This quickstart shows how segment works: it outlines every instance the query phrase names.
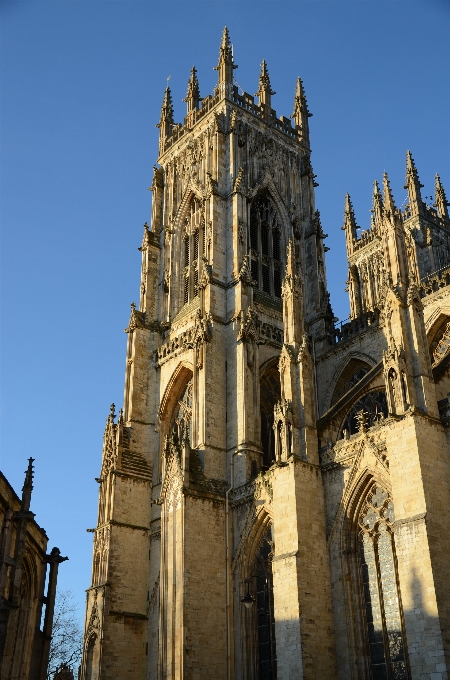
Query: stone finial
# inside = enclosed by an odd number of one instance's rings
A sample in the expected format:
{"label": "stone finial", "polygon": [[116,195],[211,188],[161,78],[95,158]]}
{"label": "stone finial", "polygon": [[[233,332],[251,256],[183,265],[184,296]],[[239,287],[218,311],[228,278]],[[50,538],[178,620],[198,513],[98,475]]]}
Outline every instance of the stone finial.
{"label": "stone finial", "polygon": [[445,220],[449,220],[449,216],[448,207],[450,204],[447,200],[443,185],[438,174],[436,174],[435,179],[435,200],[437,211],[439,216]]}
{"label": "stone finial", "polygon": [[187,114],[194,110],[197,110],[199,107],[199,103],[201,100],[199,87],[199,83],[195,66],[192,66],[190,77],[188,81],[188,87],[186,97],[182,100],[187,103]]}
{"label": "stone finial", "polygon": [[233,57],[233,52],[227,27],[225,26],[223,30],[222,38],[219,53],[219,60],[218,64],[215,68],[219,73],[219,85],[227,83],[225,84],[233,85],[233,70],[238,66],[234,64]]}
{"label": "stone finial", "polygon": [[261,66],[261,70],[259,78],[259,85],[258,90],[255,95],[259,97],[259,103],[271,108],[271,95],[277,94],[271,89],[270,79],[267,67],[265,60],[263,60]]}

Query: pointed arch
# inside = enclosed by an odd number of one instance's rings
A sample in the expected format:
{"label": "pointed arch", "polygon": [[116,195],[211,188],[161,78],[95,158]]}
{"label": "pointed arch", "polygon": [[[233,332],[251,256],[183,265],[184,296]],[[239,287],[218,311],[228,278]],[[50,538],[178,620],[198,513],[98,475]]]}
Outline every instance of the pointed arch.
{"label": "pointed arch", "polygon": [[341,546],[343,582],[347,621],[352,651],[352,666],[358,670],[358,677],[364,678],[379,677],[395,677],[401,680],[408,680],[409,676],[405,634],[397,568],[393,528],[394,522],[394,502],[389,477],[366,467],[361,473],[353,488],[347,504],[341,530]]}
{"label": "pointed arch", "polygon": [[[361,369],[365,367],[369,370],[376,365],[376,361],[370,356],[361,352],[350,352],[337,367],[331,380],[327,391],[323,408],[325,414],[331,407],[344,393],[338,395],[340,383],[345,381],[348,376],[348,382],[350,382],[353,376]],[[341,388],[344,389],[344,384]],[[353,367],[355,370],[351,371]]]}
{"label": "pointed arch", "polygon": [[280,376],[278,368],[279,354],[264,363],[260,368],[259,374],[260,394],[261,442],[263,453],[263,469],[268,469],[275,459],[275,434],[273,429],[274,421],[274,412],[275,406],[281,399],[281,387]]}
{"label": "pointed arch", "polygon": [[[177,365],[168,382],[161,400],[158,415],[158,419],[161,425],[161,429],[164,430],[164,424],[170,423],[170,416],[175,405],[182,395],[193,374],[193,364],[186,361],[181,361]],[[163,440],[166,433],[161,431],[162,437],[159,437]]]}
{"label": "pointed arch", "polygon": [[255,185],[249,193],[250,202],[253,202],[254,198],[265,189],[268,190],[274,201],[280,214],[281,219],[286,231],[286,241],[285,245],[287,250],[287,245],[289,238],[293,238],[292,231],[291,221],[289,216],[289,212],[282,197],[277,188],[270,172],[269,168],[266,168],[265,174]]}

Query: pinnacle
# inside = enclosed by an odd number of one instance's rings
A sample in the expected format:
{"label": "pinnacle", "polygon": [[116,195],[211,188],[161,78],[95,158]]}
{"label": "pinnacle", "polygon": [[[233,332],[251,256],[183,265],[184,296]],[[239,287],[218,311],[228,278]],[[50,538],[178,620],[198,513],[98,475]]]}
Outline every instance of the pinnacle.
{"label": "pinnacle", "polygon": [[296,88],[295,97],[303,98],[305,96],[304,91],[303,84],[301,78],[298,76],[296,83]]}
{"label": "pinnacle", "polygon": [[[294,100],[294,111],[291,117],[295,119],[297,118],[300,120],[301,113],[304,112],[308,118],[312,116],[308,109],[307,102],[303,85],[302,79],[298,76],[297,78],[296,85]],[[300,123],[296,121],[298,125]]]}
{"label": "pinnacle", "polygon": [[384,203],[387,209],[391,211],[392,214],[395,210],[395,205],[387,173],[385,171],[383,175],[384,197]]}
{"label": "pinnacle", "polygon": [[261,64],[261,69],[259,79],[259,86],[258,91],[255,96],[258,96],[263,99],[265,103],[269,104],[270,102],[269,96],[272,95],[277,94],[271,89],[270,78],[267,67],[267,64],[264,59]]}
{"label": "pinnacle", "polygon": [[167,84],[165,91],[161,111],[161,120],[166,120],[169,122],[173,122],[173,106],[172,101],[171,90]]}
{"label": "pinnacle", "polygon": [[406,175],[408,179],[408,175],[412,175],[414,180],[420,187],[424,185],[421,185],[419,180],[418,173],[414,160],[410,151],[408,149],[406,156]]}
{"label": "pinnacle", "polygon": [[28,488],[32,489],[33,475],[34,474],[33,465],[34,459],[30,457],[29,462],[28,467],[25,474],[25,479],[23,489],[24,491],[27,487]]}
{"label": "pinnacle", "polygon": [[350,213],[354,214],[354,210],[353,207],[349,193],[346,193],[345,200],[345,213]]}
{"label": "pinnacle", "polygon": [[374,180],[374,185],[373,196],[381,196],[381,192],[377,180]]}
{"label": "pinnacle", "polygon": [[415,169],[415,163],[411,153],[410,150],[408,150],[406,155],[407,161],[407,169]]}
{"label": "pinnacle", "polygon": [[356,238],[356,229],[358,228],[356,223],[354,210],[349,193],[346,193],[345,197],[344,216],[344,225],[341,229],[345,231],[349,224],[351,233],[354,238]]}
{"label": "pinnacle", "polygon": [[226,48],[231,46],[230,40],[229,33],[227,26],[224,26],[223,32],[222,35],[221,48]]}

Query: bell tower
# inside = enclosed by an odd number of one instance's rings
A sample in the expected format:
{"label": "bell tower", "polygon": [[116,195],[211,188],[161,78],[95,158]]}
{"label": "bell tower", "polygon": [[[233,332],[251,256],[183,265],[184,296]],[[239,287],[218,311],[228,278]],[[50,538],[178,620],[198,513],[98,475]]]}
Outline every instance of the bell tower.
{"label": "bell tower", "polygon": [[[128,333],[124,404],[116,424],[113,410],[107,420],[100,485],[99,520],[95,529],[94,574],[88,598],[82,678],[226,679],[241,677],[239,668],[268,669],[262,631],[255,634],[255,623],[239,603],[245,583],[263,554],[268,592],[279,595],[273,613],[270,665],[288,669],[303,666],[303,678],[335,677],[329,586],[322,584],[314,599],[301,598],[302,588],[315,588],[316,579],[329,580],[324,524],[314,531],[315,551],[297,553],[288,528],[290,512],[300,521],[301,498],[307,493],[324,506],[318,461],[312,341],[327,342],[331,311],[326,284],[324,235],[314,200],[315,176],[311,167],[308,120],[310,115],[301,79],[296,82],[293,119],[275,114],[267,64],[263,60],[256,100],[235,85],[233,49],[225,27],[219,51],[218,82],[213,92],[202,99],[196,68],[191,71],[186,95],[187,115],[182,123],[176,123],[170,89],[165,90],[159,124],[159,153],[151,187],[153,199],[151,224],[143,227],[140,305],[132,304]],[[293,609],[282,605],[283,573],[296,582]],[[299,619],[291,631],[284,617],[296,609]],[[259,488],[271,489],[272,477],[275,491],[257,503]],[[292,493],[288,504],[282,490],[286,480]],[[281,421],[284,440],[277,447],[277,429]],[[320,619],[312,636],[310,621],[317,615]],[[281,509],[279,521],[274,517],[272,501]],[[275,587],[270,562],[278,563]],[[287,545],[291,555],[286,563],[283,551]],[[312,665],[302,659],[318,658]]]}

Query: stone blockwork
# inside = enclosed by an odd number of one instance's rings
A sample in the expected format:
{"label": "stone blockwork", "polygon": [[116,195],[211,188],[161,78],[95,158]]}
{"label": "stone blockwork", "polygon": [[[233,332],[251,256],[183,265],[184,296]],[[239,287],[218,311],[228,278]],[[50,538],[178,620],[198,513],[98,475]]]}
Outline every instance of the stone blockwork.
{"label": "stone blockwork", "polygon": [[436,181],[436,207],[423,203],[417,171],[410,153],[407,157],[408,206],[400,213],[386,175],[382,191],[375,185],[372,229],[359,235],[350,199],[346,198],[344,222],[349,266],[350,320],[336,326],[326,285],[324,233],[314,199],[315,178],[310,160],[309,112],[301,79],[296,84],[293,119],[275,116],[267,64],[262,62],[257,98],[239,92],[233,80],[234,60],[226,28],[220,46],[217,87],[202,101],[195,67],[189,79],[185,123],[176,125],[170,90],[166,89],[161,112],[158,166],[154,167],[152,221],[143,228],[140,308],[131,305],[123,408],[117,421],[113,408],[105,429],[91,588],[88,592],[82,680],[126,677],[132,679],[315,680],[388,678],[446,680],[449,662],[449,546],[450,300],[449,206],[439,177]]}

